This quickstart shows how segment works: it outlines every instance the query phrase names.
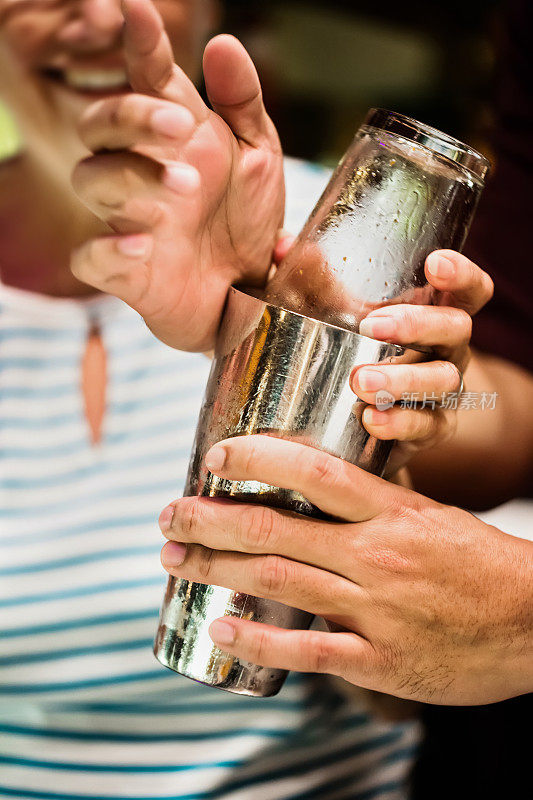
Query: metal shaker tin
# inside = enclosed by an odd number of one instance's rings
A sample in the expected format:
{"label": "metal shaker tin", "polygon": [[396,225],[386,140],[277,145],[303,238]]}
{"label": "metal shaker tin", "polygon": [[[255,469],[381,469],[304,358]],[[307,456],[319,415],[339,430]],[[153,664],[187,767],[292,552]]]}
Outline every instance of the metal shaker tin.
{"label": "metal shaker tin", "polygon": [[[218,478],[208,471],[203,460],[211,445],[230,436],[261,433],[294,440],[326,451],[379,475],[384,469],[392,443],[373,439],[359,422],[365,404],[356,398],[349,386],[349,375],[356,365],[387,362],[410,363],[425,359],[425,353],[368,338],[284,309],[232,288],[229,295],[199,420],[184,495],[225,496],[238,500],[264,504],[312,516],[325,516],[299,493],[256,482],[236,482]],[[243,662],[214,646],[207,631],[211,621],[226,614],[289,628],[307,628],[313,618],[306,612],[220,587],[169,578],[154,649],[156,657],[168,667],[198,681],[242,694],[265,696],[277,693],[287,673]]]}
{"label": "metal shaker tin", "polygon": [[[228,496],[315,516],[324,516],[298,493],[263,484],[225,481],[210,474],[203,463],[206,452],[216,442],[230,436],[262,433],[296,440],[331,453],[376,474],[382,474],[393,443],[371,438],[360,422],[364,404],[353,395],[348,384],[351,369],[362,364],[424,360],[428,354],[359,336],[359,322],[373,309],[393,303],[431,304],[438,299],[424,276],[424,260],[432,250],[444,248],[462,249],[489,164],[480,154],[460,142],[424,124],[392,112],[372,108],[303,229],[266,288],[264,300],[231,288],[200,416],[186,486],[185,495]],[[207,633],[211,621],[226,614],[290,628],[305,628],[312,622],[311,614],[223,588],[170,578],[153,651],[162,664],[193,679],[237,693],[261,696],[276,694],[287,674],[241,661],[215,647]]]}

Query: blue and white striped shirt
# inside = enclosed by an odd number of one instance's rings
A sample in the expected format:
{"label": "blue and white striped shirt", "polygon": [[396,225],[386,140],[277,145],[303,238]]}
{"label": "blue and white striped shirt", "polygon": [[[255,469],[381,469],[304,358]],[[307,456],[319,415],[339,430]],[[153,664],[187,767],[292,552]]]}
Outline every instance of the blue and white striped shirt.
{"label": "blue and white striped shirt", "polygon": [[[292,675],[279,696],[262,700],[231,695],[202,686],[164,669],[150,652],[166,580],[158,558],[162,541],[157,525],[158,512],[181,492],[209,364],[203,356],[175,351],[156,341],[136,314],[115,298],[103,297],[88,301],[59,300],[0,286],[0,797],[42,800],[286,800],[293,798],[399,800],[417,736],[416,727],[377,723],[338,694],[326,678]],[[80,386],[80,364],[91,323],[100,326],[108,360],[107,403],[101,444],[91,445]],[[324,176],[294,162],[288,162],[289,227],[296,231],[323,186]]]}

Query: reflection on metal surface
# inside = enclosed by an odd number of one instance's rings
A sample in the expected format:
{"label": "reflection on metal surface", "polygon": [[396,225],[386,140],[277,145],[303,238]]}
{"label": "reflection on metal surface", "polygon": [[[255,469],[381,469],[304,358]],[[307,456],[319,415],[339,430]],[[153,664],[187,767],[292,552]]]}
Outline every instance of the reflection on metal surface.
{"label": "reflection on metal surface", "polygon": [[[359,364],[385,362],[413,362],[425,358],[425,354],[367,338],[272,305],[236,289],[230,290],[196,434],[184,495],[229,496],[236,500],[260,503],[316,517],[327,517],[299,493],[258,482],[229,481],[216,477],[205,468],[204,455],[214,443],[230,436],[261,433],[294,440],[326,451],[380,475],[384,468],[392,443],[373,439],[359,423],[364,404],[349,389],[349,373]],[[308,628],[312,615],[277,603],[230,590],[171,578],[168,584],[155,645],[156,657],[164,664],[188,677],[238,693],[265,696],[277,693],[287,673],[239,661],[213,645],[208,633],[209,624],[219,616],[230,615],[290,628]]]}
{"label": "reflection on metal surface", "polygon": [[[261,483],[223,480],[208,472],[203,461],[212,444],[231,436],[261,433],[294,440],[328,452],[378,475],[383,471],[393,443],[372,439],[360,423],[363,405],[349,389],[349,376],[354,367],[388,361],[406,362],[424,360],[428,354],[359,336],[359,321],[373,309],[393,303],[431,304],[436,298],[424,275],[424,260],[432,250],[443,248],[461,249],[482,188],[489,162],[462,143],[402,115],[375,109],[370,112],[301,233],[267,287],[264,300],[231,288],[200,416],[186,486],[185,495],[228,496],[325,519],[325,515],[299,493]],[[219,616],[229,615],[290,628],[305,628],[312,622],[311,614],[230,590],[170,578],[154,649],[157,659],[170,668],[196,680],[234,692],[262,696],[276,694],[287,673],[239,661],[213,645],[208,634],[209,624]]]}

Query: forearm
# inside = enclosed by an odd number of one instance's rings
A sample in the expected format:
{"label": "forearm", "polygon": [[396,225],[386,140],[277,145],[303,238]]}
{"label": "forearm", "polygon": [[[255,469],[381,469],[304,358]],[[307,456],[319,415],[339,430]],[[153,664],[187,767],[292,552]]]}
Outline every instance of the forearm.
{"label": "forearm", "polygon": [[456,504],[478,510],[494,506],[512,497],[530,495],[533,475],[533,415],[531,404],[533,393],[533,375],[510,362],[480,353],[475,353],[465,374],[465,391],[498,395],[493,410],[476,407],[457,411],[457,428],[452,438],[433,449],[419,451],[410,466],[414,484],[417,490],[443,502]]}

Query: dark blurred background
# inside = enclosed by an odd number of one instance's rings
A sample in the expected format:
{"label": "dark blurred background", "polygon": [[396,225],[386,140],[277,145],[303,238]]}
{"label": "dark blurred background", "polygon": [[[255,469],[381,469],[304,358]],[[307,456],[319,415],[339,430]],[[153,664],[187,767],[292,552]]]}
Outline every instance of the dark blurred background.
{"label": "dark blurred background", "polygon": [[490,120],[489,99],[495,48],[499,32],[499,12],[504,4],[489,0],[450,0],[446,3],[420,2],[401,3],[384,0],[380,3],[334,0],[227,0],[223,29],[239,36],[250,51],[260,73],[268,109],[279,131],[286,154],[333,165],[345,150],[368,108],[376,105],[402,112],[441,129],[481,149],[490,157],[485,140],[485,131]]}
{"label": "dark blurred background", "polygon": [[[258,67],[268,109],[279,130],[284,150],[287,154],[333,166],[347,147],[369,107],[380,106],[407,114],[468,142],[492,158],[485,136],[490,118],[490,94],[495,52],[501,32],[500,14],[506,3],[493,0],[449,0],[445,3],[412,1],[402,4],[386,0],[376,3],[353,0],[221,0],[224,11],[222,30],[234,33],[245,43]],[[6,110],[0,107],[0,157],[7,157],[18,149],[18,137]]]}

